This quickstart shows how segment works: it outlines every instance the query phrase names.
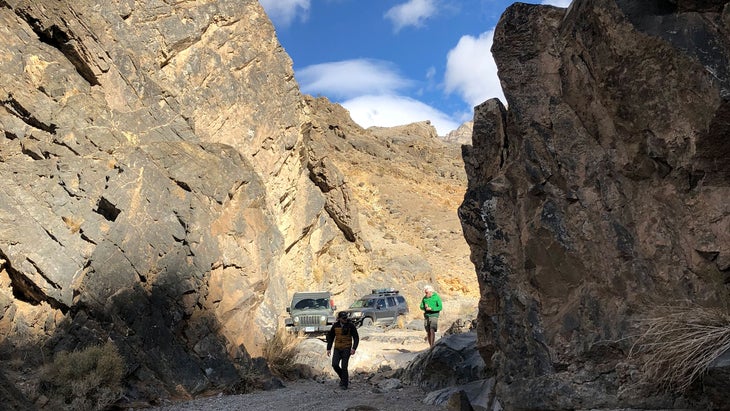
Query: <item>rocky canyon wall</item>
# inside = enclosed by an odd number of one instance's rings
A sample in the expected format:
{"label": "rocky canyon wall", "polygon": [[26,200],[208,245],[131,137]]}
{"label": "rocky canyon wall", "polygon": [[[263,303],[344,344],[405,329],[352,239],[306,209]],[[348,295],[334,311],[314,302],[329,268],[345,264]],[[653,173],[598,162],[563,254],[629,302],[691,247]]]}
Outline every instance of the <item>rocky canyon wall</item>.
{"label": "rocky canyon wall", "polygon": [[497,395],[506,409],[673,408],[673,398],[658,399],[635,391],[630,378],[636,368],[627,359],[632,342],[641,331],[640,322],[662,306],[696,306],[728,308],[730,275],[730,166],[729,113],[730,11],[726,2],[575,0],[569,9],[515,3],[504,13],[496,29],[492,48],[508,105],[492,99],[475,108],[473,145],[463,147],[469,186],[459,213],[481,287],[478,346],[497,379]]}
{"label": "rocky canyon wall", "polygon": [[[110,339],[132,363],[129,381],[140,381],[141,396],[193,392],[238,381],[237,363],[256,351],[265,331],[276,328],[275,307],[287,298],[280,269],[287,244],[287,221],[311,222],[283,209],[318,194],[315,185],[307,182],[300,156],[301,97],[293,79],[290,60],[278,44],[268,18],[256,1],[193,2],[175,6],[153,2],[68,2],[10,1],[0,4],[2,66],[0,124],[2,128],[0,226],[0,257],[2,261],[4,344],[23,350],[71,350]],[[37,322],[51,338],[38,333]]]}

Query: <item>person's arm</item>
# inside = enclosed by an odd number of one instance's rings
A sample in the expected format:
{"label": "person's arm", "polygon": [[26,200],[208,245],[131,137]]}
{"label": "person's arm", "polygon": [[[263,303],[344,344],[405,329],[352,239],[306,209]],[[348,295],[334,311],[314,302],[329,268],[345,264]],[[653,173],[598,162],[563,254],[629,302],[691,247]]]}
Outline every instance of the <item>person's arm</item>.
{"label": "person's arm", "polygon": [[422,311],[426,311],[425,306],[425,296],[423,299],[422,297],[419,307]]}
{"label": "person's arm", "polygon": [[335,323],[331,328],[328,332],[326,338],[327,345],[326,349],[328,353],[330,352],[334,341],[335,335]]}
{"label": "person's arm", "polygon": [[352,351],[351,353],[354,354],[354,353],[357,349],[359,344],[359,335],[357,329],[357,327],[353,324],[351,324],[351,335],[353,340]]}

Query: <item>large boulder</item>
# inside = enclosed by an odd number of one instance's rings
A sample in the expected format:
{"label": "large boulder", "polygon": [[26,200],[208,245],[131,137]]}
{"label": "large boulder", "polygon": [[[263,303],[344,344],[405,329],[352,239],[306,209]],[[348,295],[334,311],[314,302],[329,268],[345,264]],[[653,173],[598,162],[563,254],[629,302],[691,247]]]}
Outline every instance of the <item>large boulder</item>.
{"label": "large boulder", "polygon": [[485,378],[487,370],[484,361],[480,356],[476,347],[477,339],[477,332],[468,332],[466,333],[452,334],[439,339],[431,349],[424,351],[418,355],[398,373],[399,378],[407,383],[420,386],[424,391],[434,391],[450,387],[458,386]]}

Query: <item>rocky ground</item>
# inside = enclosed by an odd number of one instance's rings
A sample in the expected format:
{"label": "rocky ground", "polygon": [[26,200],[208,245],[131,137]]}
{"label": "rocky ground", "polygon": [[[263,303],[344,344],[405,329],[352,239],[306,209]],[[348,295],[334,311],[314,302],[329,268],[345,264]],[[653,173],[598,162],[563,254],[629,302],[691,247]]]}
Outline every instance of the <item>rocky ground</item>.
{"label": "rocky ground", "polygon": [[446,405],[427,405],[422,402],[425,393],[418,388],[410,386],[384,390],[373,384],[367,382],[356,376],[349,389],[345,391],[338,388],[337,382],[333,379],[323,382],[312,380],[303,380],[286,383],[286,387],[277,390],[263,391],[241,395],[224,395],[193,400],[188,402],[155,408],[156,411],[191,411],[195,410],[218,411],[251,410],[316,410],[321,411],[366,410],[410,411],[415,409],[446,410]]}
{"label": "rocky ground", "polygon": [[233,410],[315,410],[321,411],[338,410],[387,410],[391,411],[420,409],[426,407],[432,410],[447,410],[446,405],[428,405],[422,401],[428,394],[416,386],[403,385],[397,378],[392,378],[393,370],[404,366],[420,353],[430,348],[424,340],[424,332],[417,328],[417,322],[413,322],[404,329],[386,329],[375,327],[360,328],[361,340],[359,349],[350,362],[351,384],[348,390],[341,390],[325,354],[325,343],[319,338],[314,337],[305,339],[300,344],[302,361],[323,373],[320,377],[284,382],[284,388],[239,395],[221,395],[157,407],[154,411]]}

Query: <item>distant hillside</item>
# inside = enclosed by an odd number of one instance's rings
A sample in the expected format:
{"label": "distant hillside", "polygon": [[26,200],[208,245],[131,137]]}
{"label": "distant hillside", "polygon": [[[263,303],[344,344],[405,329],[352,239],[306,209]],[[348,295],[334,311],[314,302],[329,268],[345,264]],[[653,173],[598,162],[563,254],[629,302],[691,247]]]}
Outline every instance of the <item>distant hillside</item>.
{"label": "distant hillside", "polygon": [[306,97],[306,101],[311,110],[312,125],[310,146],[323,151],[327,157],[342,173],[345,183],[352,192],[352,202],[358,211],[358,219],[361,230],[359,235],[363,243],[363,265],[354,272],[350,291],[359,296],[374,287],[393,286],[401,287],[414,306],[422,296],[421,286],[431,282],[450,301],[451,315],[459,311],[474,310],[478,292],[469,257],[469,249],[463,237],[456,209],[463,198],[466,181],[460,146],[443,142],[436,134],[435,128],[426,122],[387,128],[372,127],[364,130],[352,122],[347,111],[323,98]]}

